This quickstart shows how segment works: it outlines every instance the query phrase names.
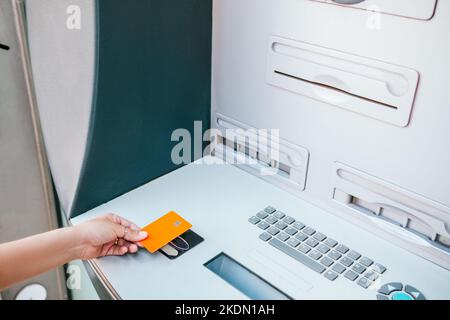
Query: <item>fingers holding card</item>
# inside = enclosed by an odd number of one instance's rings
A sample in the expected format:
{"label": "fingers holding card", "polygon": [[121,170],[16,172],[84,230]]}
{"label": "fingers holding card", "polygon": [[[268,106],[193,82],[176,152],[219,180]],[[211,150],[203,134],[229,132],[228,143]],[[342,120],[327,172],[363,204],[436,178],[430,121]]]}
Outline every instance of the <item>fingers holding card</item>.
{"label": "fingers holding card", "polygon": [[143,228],[142,231],[146,231],[149,237],[140,242],[149,252],[153,253],[165,246],[181,235],[187,231],[192,228],[192,224],[191,224],[175,212],[171,211],[165,215]]}

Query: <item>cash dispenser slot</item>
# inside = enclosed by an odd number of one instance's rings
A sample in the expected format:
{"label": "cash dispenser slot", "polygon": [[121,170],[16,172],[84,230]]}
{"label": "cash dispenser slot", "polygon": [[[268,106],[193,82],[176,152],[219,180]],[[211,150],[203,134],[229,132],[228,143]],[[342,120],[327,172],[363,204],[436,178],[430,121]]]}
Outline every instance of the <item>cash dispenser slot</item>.
{"label": "cash dispenser slot", "polygon": [[399,126],[404,127],[408,125],[414,101],[419,79],[419,75],[417,71],[375,60],[369,59],[292,40],[276,37],[271,37],[269,44],[266,75],[267,82],[272,85],[335,106]]}
{"label": "cash dispenser slot", "polygon": [[[433,261],[450,270],[450,208],[446,206],[355,169],[337,162],[333,168],[333,199],[349,211],[353,217],[360,218],[370,223],[371,229],[374,227],[382,230],[410,244],[409,249]],[[355,212],[359,215],[354,216]]]}

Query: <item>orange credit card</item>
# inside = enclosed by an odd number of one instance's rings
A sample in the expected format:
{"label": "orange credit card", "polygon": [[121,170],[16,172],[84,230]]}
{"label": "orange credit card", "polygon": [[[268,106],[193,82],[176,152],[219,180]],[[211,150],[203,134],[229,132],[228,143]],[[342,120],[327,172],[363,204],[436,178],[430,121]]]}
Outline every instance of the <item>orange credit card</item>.
{"label": "orange credit card", "polygon": [[167,244],[176,238],[190,229],[192,225],[175,212],[171,211],[155,221],[143,228],[142,231],[146,231],[148,234],[148,238],[140,242],[149,252],[153,253]]}

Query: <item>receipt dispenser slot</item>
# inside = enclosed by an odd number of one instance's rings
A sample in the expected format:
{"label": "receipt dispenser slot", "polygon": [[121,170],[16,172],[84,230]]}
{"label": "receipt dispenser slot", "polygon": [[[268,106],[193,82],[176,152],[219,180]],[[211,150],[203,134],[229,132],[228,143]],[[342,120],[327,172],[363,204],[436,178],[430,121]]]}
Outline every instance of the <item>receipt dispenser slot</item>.
{"label": "receipt dispenser slot", "polygon": [[408,126],[419,79],[419,75],[417,71],[396,65],[345,53],[305,43],[272,36],[269,42],[266,76],[267,82],[272,85],[332,105],[402,127]]}
{"label": "receipt dispenser slot", "polygon": [[394,0],[309,0],[312,1],[340,6],[344,9],[349,9],[353,8],[362,11],[367,11],[371,14],[377,14],[379,13],[392,15],[420,20],[429,20],[433,18],[436,8],[437,0]]}

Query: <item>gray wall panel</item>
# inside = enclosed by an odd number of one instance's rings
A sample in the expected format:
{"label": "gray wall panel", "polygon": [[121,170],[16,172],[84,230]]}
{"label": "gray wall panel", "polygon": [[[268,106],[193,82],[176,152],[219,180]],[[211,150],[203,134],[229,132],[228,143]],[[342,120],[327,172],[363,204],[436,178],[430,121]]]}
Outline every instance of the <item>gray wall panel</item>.
{"label": "gray wall panel", "polygon": [[[3,41],[10,46],[10,51],[0,50],[0,213],[0,243],[14,240],[48,230],[57,226],[55,209],[49,201],[47,192],[51,186],[48,173],[43,176],[43,170],[47,168],[45,163],[40,162],[27,90],[16,32],[13,12],[12,1],[0,1],[0,28],[4,36]],[[65,298],[64,276],[63,269],[59,268],[12,287],[2,292],[2,299],[14,299],[18,291],[25,285],[31,283],[39,283],[44,285],[48,291],[48,299],[60,299]]]}

